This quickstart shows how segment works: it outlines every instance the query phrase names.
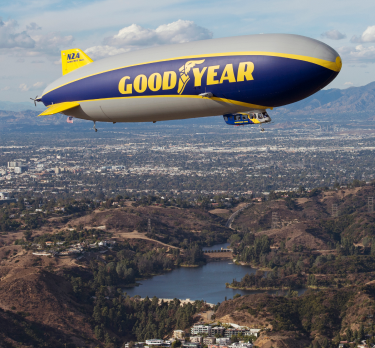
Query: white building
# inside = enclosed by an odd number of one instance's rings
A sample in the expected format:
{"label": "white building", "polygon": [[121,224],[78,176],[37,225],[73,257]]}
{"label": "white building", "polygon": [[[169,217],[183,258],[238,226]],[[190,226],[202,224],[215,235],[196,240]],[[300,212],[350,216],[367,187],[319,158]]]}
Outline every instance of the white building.
{"label": "white building", "polygon": [[260,333],[261,329],[249,329],[245,332],[245,336],[250,336],[254,335],[256,337],[260,336],[259,335],[259,331]]}
{"label": "white building", "polygon": [[22,162],[14,161],[10,161],[12,162],[8,162],[8,168],[11,168],[18,167],[22,166]]}
{"label": "white building", "polygon": [[217,338],[216,340],[216,344],[219,345],[227,345],[231,343],[231,339],[227,337],[222,337],[224,338]]}
{"label": "white building", "polygon": [[146,340],[144,347],[146,348],[157,347],[169,347],[171,346],[171,342],[169,341],[165,341],[161,339],[149,339],[151,340]]}
{"label": "white building", "polygon": [[185,334],[184,330],[174,330],[173,334],[173,338],[178,339],[183,339],[185,335]]}
{"label": "white building", "polygon": [[19,174],[26,172],[28,169],[28,167],[26,166],[16,166],[18,167],[14,167],[14,173]]}
{"label": "white building", "polygon": [[209,325],[196,325],[191,328],[191,333],[192,335],[207,334],[209,337],[211,334],[211,326]]}
{"label": "white building", "polygon": [[236,342],[232,344],[228,347],[231,348],[251,348],[254,346],[250,343],[238,342]]}

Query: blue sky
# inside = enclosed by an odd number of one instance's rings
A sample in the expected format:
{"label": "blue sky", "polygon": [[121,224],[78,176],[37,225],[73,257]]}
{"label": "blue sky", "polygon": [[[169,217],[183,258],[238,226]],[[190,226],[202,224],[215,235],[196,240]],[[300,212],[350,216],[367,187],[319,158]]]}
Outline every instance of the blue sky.
{"label": "blue sky", "polygon": [[308,36],[323,41],[337,50],[343,58],[343,68],[340,74],[327,88],[344,88],[364,85],[375,80],[375,0],[317,0],[313,1],[297,0],[266,0],[262,1],[236,0],[227,1],[215,0],[196,1],[150,0],[125,1],[121,0],[11,0],[1,0],[0,5],[0,61],[1,65],[0,78],[0,101],[27,101],[29,97],[41,94],[45,86],[61,76],[59,50],[77,47],[83,49],[95,60],[103,57],[157,44],[162,45],[204,39],[264,33],[290,33]]}

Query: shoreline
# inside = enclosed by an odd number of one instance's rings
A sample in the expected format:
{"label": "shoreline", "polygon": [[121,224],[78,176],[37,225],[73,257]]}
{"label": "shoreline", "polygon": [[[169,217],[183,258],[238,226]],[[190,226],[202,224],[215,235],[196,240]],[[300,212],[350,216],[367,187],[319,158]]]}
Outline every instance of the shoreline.
{"label": "shoreline", "polygon": [[[266,287],[262,288],[256,287],[237,287],[229,285],[226,285],[227,288],[229,288],[237,290],[252,291],[269,291],[269,290],[274,291],[283,290],[294,290],[289,287]],[[297,288],[296,290],[298,290]]]}

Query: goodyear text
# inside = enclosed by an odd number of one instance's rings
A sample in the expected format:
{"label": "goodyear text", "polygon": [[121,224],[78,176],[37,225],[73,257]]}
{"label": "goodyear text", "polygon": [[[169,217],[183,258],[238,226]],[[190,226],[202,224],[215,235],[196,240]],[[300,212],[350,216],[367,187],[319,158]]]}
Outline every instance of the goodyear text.
{"label": "goodyear text", "polygon": [[130,76],[123,76],[118,83],[118,89],[121,94],[128,95],[136,93],[141,94],[147,91],[155,92],[172,90],[177,87],[177,93],[182,94],[186,86],[190,83],[192,87],[198,88],[204,86],[208,86],[219,85],[225,83],[232,83],[249,81],[254,80],[253,76],[254,68],[254,63],[250,61],[239,62],[235,67],[233,63],[204,66],[205,59],[187,61],[184,65],[179,68],[177,72],[173,70],[148,74],[139,74],[133,78]]}

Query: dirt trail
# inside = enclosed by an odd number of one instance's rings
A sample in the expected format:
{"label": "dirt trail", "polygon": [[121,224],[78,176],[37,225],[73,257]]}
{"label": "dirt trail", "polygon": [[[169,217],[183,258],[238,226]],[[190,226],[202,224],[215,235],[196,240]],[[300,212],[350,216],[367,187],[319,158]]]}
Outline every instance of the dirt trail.
{"label": "dirt trail", "polygon": [[180,249],[180,248],[170,245],[164,243],[150,238],[148,237],[144,234],[137,231],[129,232],[124,232],[112,231],[108,231],[113,233],[113,237],[115,238],[119,236],[120,238],[131,239],[142,239],[147,240],[163,245],[163,246],[172,248],[176,249]]}

